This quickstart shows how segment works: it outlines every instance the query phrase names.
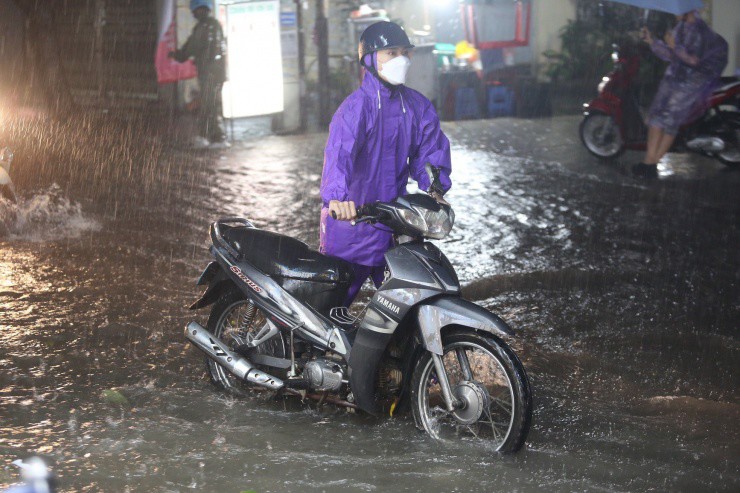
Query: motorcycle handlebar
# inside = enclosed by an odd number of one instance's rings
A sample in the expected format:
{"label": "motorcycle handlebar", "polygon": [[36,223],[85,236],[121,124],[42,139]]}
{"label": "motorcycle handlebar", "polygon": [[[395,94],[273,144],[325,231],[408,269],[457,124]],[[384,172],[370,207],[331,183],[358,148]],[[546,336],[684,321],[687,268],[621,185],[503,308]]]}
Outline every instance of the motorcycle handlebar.
{"label": "motorcycle handlebar", "polygon": [[[370,216],[375,215],[375,205],[371,203],[360,206],[356,208],[356,215],[355,219],[360,219],[366,216]],[[330,213],[333,219],[337,219],[336,212],[332,210]]]}

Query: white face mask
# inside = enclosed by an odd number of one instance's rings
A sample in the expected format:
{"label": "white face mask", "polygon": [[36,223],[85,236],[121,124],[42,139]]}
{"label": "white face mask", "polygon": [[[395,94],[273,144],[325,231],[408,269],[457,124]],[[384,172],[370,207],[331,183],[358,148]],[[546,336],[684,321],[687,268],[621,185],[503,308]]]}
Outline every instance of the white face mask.
{"label": "white face mask", "polygon": [[398,56],[382,64],[382,69],[378,72],[391,84],[396,85],[405,84],[406,78],[411,62],[409,58],[405,56]]}

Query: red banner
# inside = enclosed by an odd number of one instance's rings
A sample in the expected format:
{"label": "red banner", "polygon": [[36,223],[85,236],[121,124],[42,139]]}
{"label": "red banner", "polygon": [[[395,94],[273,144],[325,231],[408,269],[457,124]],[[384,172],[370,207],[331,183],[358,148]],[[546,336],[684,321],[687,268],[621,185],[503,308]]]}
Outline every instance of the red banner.
{"label": "red banner", "polygon": [[164,0],[162,7],[161,17],[157,49],[155,57],[155,64],[158,82],[161,84],[175,82],[181,80],[193,78],[197,76],[197,71],[191,59],[184,63],[178,63],[174,59],[167,57],[169,53],[177,49],[177,44],[175,14],[175,0]]}

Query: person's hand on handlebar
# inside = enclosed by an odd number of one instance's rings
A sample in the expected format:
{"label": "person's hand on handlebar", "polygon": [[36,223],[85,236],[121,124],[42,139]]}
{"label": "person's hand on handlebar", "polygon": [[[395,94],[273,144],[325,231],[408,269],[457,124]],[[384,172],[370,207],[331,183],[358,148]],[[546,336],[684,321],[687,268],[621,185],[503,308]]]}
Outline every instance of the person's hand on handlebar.
{"label": "person's hand on handlebar", "polygon": [[641,39],[647,43],[648,45],[652,45],[654,41],[650,32],[648,28],[646,27],[642,27],[640,34]]}
{"label": "person's hand on handlebar", "polygon": [[329,203],[329,210],[331,217],[338,220],[349,221],[355,219],[357,215],[355,204],[353,201],[342,202],[335,200],[331,200]]}
{"label": "person's hand on handlebar", "polygon": [[675,50],[676,46],[676,44],[674,36],[672,31],[667,31],[664,36],[664,41],[666,44],[671,50]]}

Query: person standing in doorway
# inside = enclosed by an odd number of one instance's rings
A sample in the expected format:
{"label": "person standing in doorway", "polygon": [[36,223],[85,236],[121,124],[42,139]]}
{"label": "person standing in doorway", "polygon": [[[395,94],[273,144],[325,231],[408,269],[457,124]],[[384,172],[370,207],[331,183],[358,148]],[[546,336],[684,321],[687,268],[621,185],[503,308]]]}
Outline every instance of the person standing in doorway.
{"label": "person standing in doorway", "polygon": [[201,98],[198,116],[196,147],[215,146],[227,146],[226,137],[222,124],[222,106],[221,93],[226,77],[225,43],[222,28],[218,20],[211,16],[212,8],[212,0],[191,0],[190,7],[193,14],[197,21],[190,36],[182,47],[170,54],[176,61],[181,63],[193,58],[197,69]]}
{"label": "person standing in doorway", "polygon": [[[344,304],[349,306],[369,276],[377,287],[383,282],[385,265],[384,253],[394,245],[391,232],[384,228],[363,223],[353,226],[348,222],[356,216],[356,206],[377,201],[389,201],[405,194],[409,176],[416,181],[420,189],[428,192],[439,201],[451,185],[450,142],[440,128],[440,122],[432,103],[420,93],[404,85],[410,64],[411,41],[401,27],[395,23],[384,21],[367,26],[360,39],[359,60],[365,71],[361,86],[342,103],[332,118],[326,146],[320,193],[323,203],[320,226],[320,252],[341,258],[353,264],[354,278]],[[426,167],[438,168],[440,185],[435,189]]]}

